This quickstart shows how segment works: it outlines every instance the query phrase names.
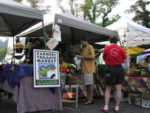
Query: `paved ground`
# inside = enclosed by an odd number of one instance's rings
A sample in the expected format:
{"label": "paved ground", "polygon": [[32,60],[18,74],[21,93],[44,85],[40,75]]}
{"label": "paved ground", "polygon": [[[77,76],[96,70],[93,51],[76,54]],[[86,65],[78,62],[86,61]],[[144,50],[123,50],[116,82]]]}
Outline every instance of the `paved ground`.
{"label": "paved ground", "polygon": [[[101,107],[103,107],[104,100],[102,99],[97,98],[97,99],[95,97],[94,101],[94,104],[88,105],[84,105],[79,102],[79,105],[77,110],[71,107],[75,107],[75,104],[74,103],[70,104],[66,103],[64,105],[64,110],[62,111],[56,111],[54,112],[50,111],[34,112],[35,113],[103,113],[100,110]],[[11,100],[13,99],[8,99],[5,97],[3,97],[1,102],[0,103],[0,113],[17,113],[16,110],[16,104]],[[123,102],[121,105],[121,109],[120,113],[150,113],[150,109],[145,108],[141,108],[137,106],[133,105],[129,105],[128,103]],[[113,113],[112,109],[113,109],[114,104],[115,104],[113,100],[111,100],[110,107],[110,112],[108,113]]]}

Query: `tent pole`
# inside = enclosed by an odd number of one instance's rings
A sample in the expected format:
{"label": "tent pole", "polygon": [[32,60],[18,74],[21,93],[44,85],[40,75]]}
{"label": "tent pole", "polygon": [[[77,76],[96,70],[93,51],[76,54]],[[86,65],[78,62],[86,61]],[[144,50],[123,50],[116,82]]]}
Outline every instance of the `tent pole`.
{"label": "tent pole", "polygon": [[127,62],[128,68],[130,68],[130,64],[129,55],[129,29],[127,29]]}
{"label": "tent pole", "polygon": [[123,46],[120,40],[119,39],[120,46],[123,47]]}
{"label": "tent pole", "polygon": [[13,35],[13,52],[12,63],[15,63],[15,59],[14,56],[15,52],[14,45],[14,39],[15,37]]}
{"label": "tent pole", "polygon": [[46,50],[46,37],[45,39],[46,33],[44,23],[44,17],[42,21],[42,26],[44,38],[44,42],[45,48]]}

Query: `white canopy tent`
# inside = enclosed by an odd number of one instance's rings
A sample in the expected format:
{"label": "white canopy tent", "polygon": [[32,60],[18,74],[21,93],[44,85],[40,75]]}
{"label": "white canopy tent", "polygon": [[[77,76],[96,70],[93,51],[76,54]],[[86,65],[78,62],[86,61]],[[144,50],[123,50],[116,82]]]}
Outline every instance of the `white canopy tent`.
{"label": "white canopy tent", "polygon": [[39,22],[43,20],[43,13],[40,11],[36,9],[31,8],[27,6],[21,4],[17,2],[10,0],[1,0],[0,3],[0,36],[14,36],[20,33],[26,29]]}
{"label": "white canopy tent", "polygon": [[118,33],[123,46],[127,46],[127,40],[128,42],[128,46],[137,46],[150,44],[150,29],[140,25],[130,20],[127,20],[126,18],[122,18],[116,22],[115,23],[108,26],[106,28],[117,31]]}
{"label": "white canopy tent", "polygon": [[[27,29],[33,25],[43,20],[43,13],[39,10],[32,8],[29,7],[21,4],[12,0],[0,0],[0,36],[4,36],[0,38],[4,38],[13,37],[13,41],[12,39],[10,43],[9,42],[8,49],[11,44],[12,46],[11,50],[13,50],[14,40],[14,36],[15,36],[20,33]],[[5,59],[12,58],[12,55],[9,54],[10,50],[8,50],[8,52]]]}

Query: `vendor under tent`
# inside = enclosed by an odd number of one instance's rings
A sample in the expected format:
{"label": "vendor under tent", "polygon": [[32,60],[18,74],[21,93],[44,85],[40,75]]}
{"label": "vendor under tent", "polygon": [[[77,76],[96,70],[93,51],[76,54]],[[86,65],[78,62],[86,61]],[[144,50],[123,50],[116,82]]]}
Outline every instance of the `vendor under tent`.
{"label": "vendor under tent", "polygon": [[[55,17],[54,21],[50,20],[50,22],[45,23],[45,24],[46,33],[48,33],[52,34],[52,30],[53,22],[55,23],[53,24],[58,24],[60,27],[61,31],[62,43],[79,43],[80,38],[81,38],[86,35],[87,38],[92,42],[99,42],[108,40],[110,36],[114,36],[118,37],[118,33],[115,31],[109,30],[105,28],[99,26],[86,21],[76,17],[70,14],[66,14],[64,13],[62,14],[56,14]],[[28,37],[42,37],[42,25],[38,24],[37,27],[33,26],[33,29],[31,28],[27,31],[20,34],[17,36]],[[46,21],[45,19],[44,22]],[[47,19],[49,19],[48,17]]]}
{"label": "vendor under tent", "polygon": [[4,38],[11,37],[13,36],[13,42],[12,42],[14,46],[14,36],[15,36],[28,28],[37,23],[43,20],[43,15],[42,11],[29,7],[19,3],[12,0],[3,0],[3,1],[1,0],[0,3],[0,36],[4,36]]}
{"label": "vendor under tent", "polygon": [[[38,111],[47,110],[51,109],[52,110],[62,110],[62,102],[61,97],[60,88],[52,88],[54,89],[46,88],[34,88],[33,85],[33,65],[24,65],[17,64],[19,65],[13,64],[3,64],[1,65],[0,78],[0,89],[3,89],[2,90],[10,93],[13,94],[13,100],[16,102],[17,106],[17,113],[22,113]],[[0,3],[0,36],[11,36],[15,37],[18,34],[35,24],[43,20],[43,15],[41,11],[23,5],[14,1],[10,0],[1,0]],[[18,66],[12,70],[11,70],[14,66]],[[3,65],[5,67],[2,69]],[[13,40],[12,44],[15,41]],[[24,77],[20,76],[24,75]],[[12,84],[14,84],[13,86],[12,88]]]}
{"label": "vendor under tent", "polygon": [[1,0],[0,3],[0,36],[14,36],[18,34],[35,24],[43,20],[43,16],[42,12],[36,9],[31,8],[16,2],[11,0]]}

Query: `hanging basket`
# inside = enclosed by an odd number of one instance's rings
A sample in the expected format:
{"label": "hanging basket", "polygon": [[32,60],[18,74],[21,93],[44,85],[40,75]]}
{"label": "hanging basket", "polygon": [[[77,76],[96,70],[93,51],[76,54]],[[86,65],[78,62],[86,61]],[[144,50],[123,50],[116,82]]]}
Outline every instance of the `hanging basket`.
{"label": "hanging basket", "polygon": [[16,53],[22,53],[23,49],[24,48],[17,48],[15,49]]}

